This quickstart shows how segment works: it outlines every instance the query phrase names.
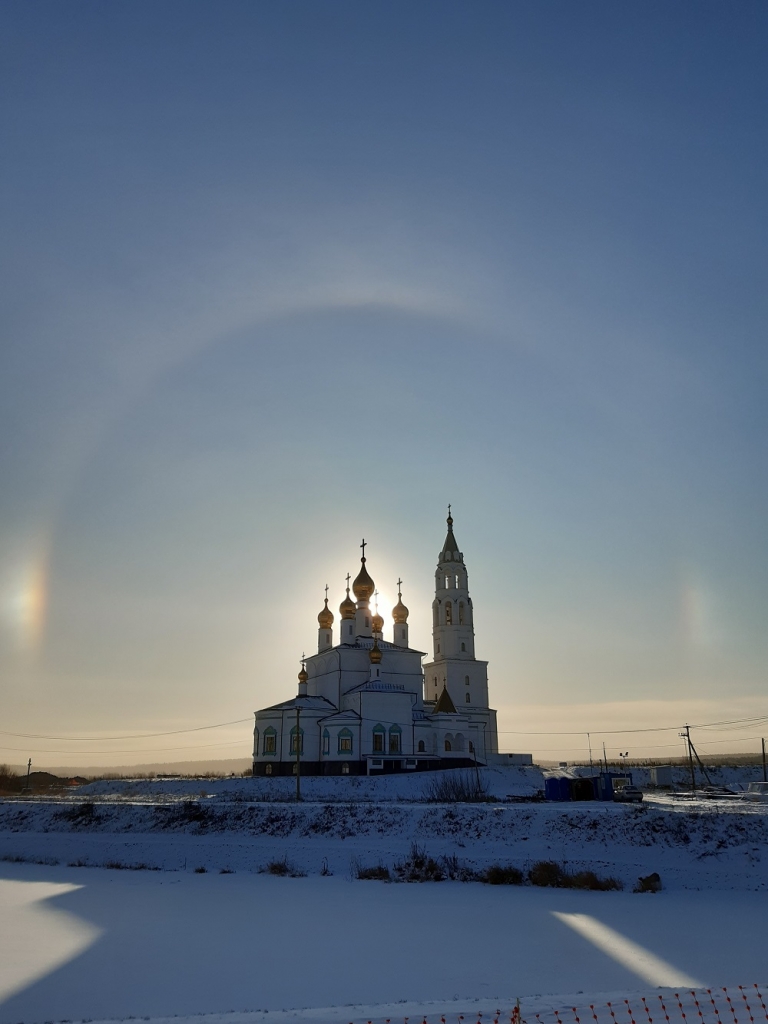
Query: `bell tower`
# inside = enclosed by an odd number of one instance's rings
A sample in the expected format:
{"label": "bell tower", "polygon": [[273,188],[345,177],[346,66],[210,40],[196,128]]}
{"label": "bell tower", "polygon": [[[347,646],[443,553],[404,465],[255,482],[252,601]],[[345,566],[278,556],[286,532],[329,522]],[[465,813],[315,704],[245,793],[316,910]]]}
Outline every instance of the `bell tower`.
{"label": "bell tower", "polygon": [[424,666],[425,680],[425,701],[436,701],[445,686],[458,712],[489,708],[487,672],[487,662],[476,660],[475,653],[472,600],[469,594],[467,573],[463,554],[460,550],[453,531],[453,519],[448,505],[447,534],[439,555],[435,578],[435,598],[433,602],[433,660]]}

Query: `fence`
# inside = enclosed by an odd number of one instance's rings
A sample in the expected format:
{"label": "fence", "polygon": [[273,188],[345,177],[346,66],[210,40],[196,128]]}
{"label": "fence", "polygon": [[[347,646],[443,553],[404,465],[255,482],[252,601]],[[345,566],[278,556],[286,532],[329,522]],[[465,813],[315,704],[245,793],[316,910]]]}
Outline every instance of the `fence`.
{"label": "fence", "polygon": [[767,1024],[768,1011],[761,989],[755,984],[747,987],[688,990],[679,992],[668,990],[645,996],[635,996],[609,1001],[530,1012],[518,1001],[516,1005],[493,1012],[435,1013],[351,1021],[347,1024]]}

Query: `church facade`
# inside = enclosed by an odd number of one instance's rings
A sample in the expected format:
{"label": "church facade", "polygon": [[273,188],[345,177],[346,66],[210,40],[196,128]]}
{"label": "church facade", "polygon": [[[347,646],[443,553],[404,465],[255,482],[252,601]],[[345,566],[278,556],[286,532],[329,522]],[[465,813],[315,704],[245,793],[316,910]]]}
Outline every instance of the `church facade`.
{"label": "church facade", "polygon": [[447,536],[438,557],[433,606],[433,651],[431,659],[422,666],[426,654],[409,646],[408,614],[398,580],[398,601],[392,611],[393,640],[383,639],[383,619],[370,605],[376,587],[367,570],[364,544],[360,571],[353,583],[351,599],[348,575],[346,596],[340,607],[338,642],[334,643],[334,617],[327,600],[318,616],[318,652],[303,661],[296,697],[255,713],[253,773],[260,776],[295,774],[309,775],[376,774],[484,765],[498,757],[496,712],[489,707],[487,662],[475,658],[472,603],[464,558],[456,542],[449,508]]}

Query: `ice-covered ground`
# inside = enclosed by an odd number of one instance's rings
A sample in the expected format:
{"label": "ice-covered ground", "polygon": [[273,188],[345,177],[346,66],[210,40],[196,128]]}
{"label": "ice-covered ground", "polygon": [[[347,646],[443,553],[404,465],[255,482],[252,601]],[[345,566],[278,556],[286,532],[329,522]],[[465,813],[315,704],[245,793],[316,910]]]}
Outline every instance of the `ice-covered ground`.
{"label": "ice-covered ground", "polygon": [[[271,1016],[275,1011],[327,1007],[319,1019],[365,1024],[364,1014],[394,1018],[400,1001],[409,1001],[412,1017],[430,1007],[445,1012],[510,1009],[519,996],[524,1011],[567,993],[644,992],[659,984],[685,987],[750,983],[766,974],[764,936],[768,894],[675,892],[641,896],[625,893],[590,893],[470,884],[397,885],[351,881],[343,877],[276,878],[267,876],[132,872],[4,864],[0,873],[0,1023],[165,1016],[267,1010],[266,1022],[302,1020],[304,1015]],[[364,1004],[363,1016],[350,1006]]]}

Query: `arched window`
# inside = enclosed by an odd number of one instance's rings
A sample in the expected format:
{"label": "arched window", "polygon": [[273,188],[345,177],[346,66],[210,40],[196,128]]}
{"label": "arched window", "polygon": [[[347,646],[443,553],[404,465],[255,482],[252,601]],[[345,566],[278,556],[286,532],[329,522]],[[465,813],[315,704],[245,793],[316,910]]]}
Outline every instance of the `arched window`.
{"label": "arched window", "polygon": [[298,733],[298,744],[297,741],[297,730],[295,726],[290,730],[290,752],[292,755],[303,754],[303,746],[304,730],[300,729]]}
{"label": "arched window", "polygon": [[454,585],[458,590],[459,584],[459,577],[457,573],[454,577]]}
{"label": "arched window", "polygon": [[446,573],[445,580],[445,589],[449,589],[451,585],[452,577],[451,575],[447,574]]}
{"label": "arched window", "polygon": [[271,763],[267,763],[265,770],[265,774],[268,775],[272,775],[273,767]]}
{"label": "arched window", "polygon": [[345,763],[342,764],[342,769],[341,767],[342,774],[348,775],[350,772],[349,764],[345,762]]}
{"label": "arched window", "polygon": [[338,733],[338,754],[351,754],[353,750],[353,734],[349,729],[345,728]]}
{"label": "arched window", "polygon": [[461,651],[464,652],[466,651],[465,643],[463,641],[461,644]]}
{"label": "arched window", "polygon": [[445,617],[446,625],[452,625],[452,602],[447,600],[445,608]]}
{"label": "arched window", "polygon": [[390,726],[389,735],[389,753],[401,753],[401,728],[397,725]]}
{"label": "arched window", "polygon": [[466,692],[465,697],[465,701],[468,705],[470,702],[470,693],[468,692]]}
{"label": "arched window", "polygon": [[372,735],[372,749],[374,753],[383,753],[385,749],[385,739],[386,731],[383,725],[378,724],[373,728]]}
{"label": "arched window", "polygon": [[263,744],[263,754],[268,755],[274,755],[276,752],[276,742],[277,734],[275,729],[271,726],[264,729]]}
{"label": "arched window", "polygon": [[452,745],[450,740],[446,739],[444,744],[444,748],[446,752],[450,752],[452,749]]}
{"label": "arched window", "polygon": [[470,753],[474,754],[475,750],[473,741],[469,741],[468,748]]}
{"label": "arched window", "polygon": [[465,608],[463,600],[462,602],[459,602],[458,613],[458,620],[460,625],[464,625],[464,612]]}
{"label": "arched window", "polygon": [[420,740],[418,743],[418,752],[425,752],[425,744],[424,740]]}
{"label": "arched window", "polygon": [[467,675],[465,675],[465,685],[468,686],[470,685],[470,677]]}
{"label": "arched window", "polygon": [[323,732],[323,736],[322,751],[324,755],[328,755],[330,752],[330,733],[326,728]]}
{"label": "arched window", "polygon": [[464,735],[460,733],[456,735],[454,741],[454,748],[456,751],[463,752],[465,749],[465,740]]}

